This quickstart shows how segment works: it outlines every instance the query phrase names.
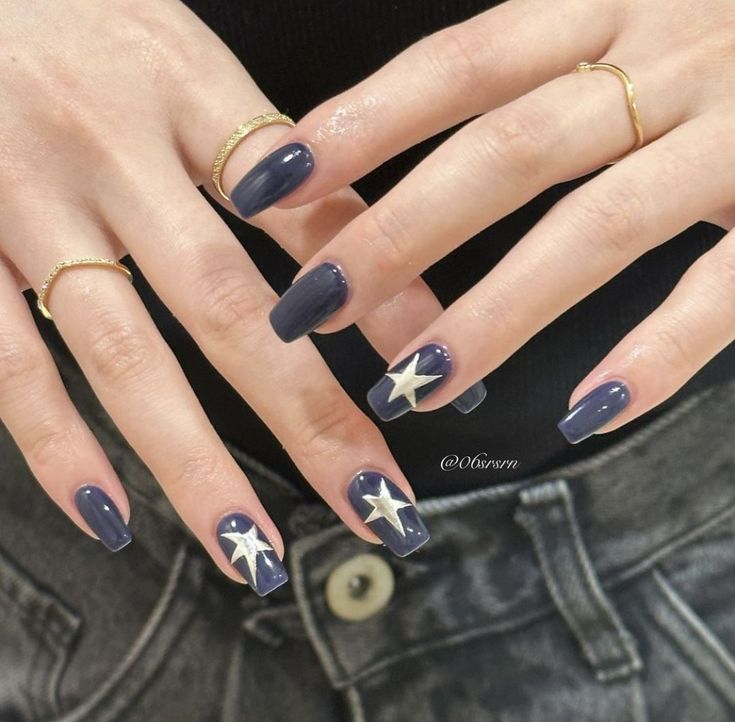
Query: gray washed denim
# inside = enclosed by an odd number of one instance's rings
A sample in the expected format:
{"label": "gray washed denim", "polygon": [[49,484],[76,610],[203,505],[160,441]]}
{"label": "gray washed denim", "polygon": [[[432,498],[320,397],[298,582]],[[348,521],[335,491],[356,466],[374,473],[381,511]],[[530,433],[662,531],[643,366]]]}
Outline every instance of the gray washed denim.
{"label": "gray washed denim", "polygon": [[[185,531],[144,466],[125,444],[66,354],[55,351],[70,392],[126,482],[133,505],[134,543],[116,556],[78,532],[37,486],[7,434],[0,436],[0,722],[141,722],[145,721],[374,722],[567,722],[722,721],[735,719],[735,446],[735,382],[693,397],[605,453],[534,479],[466,494],[423,501],[420,505],[433,534],[431,542],[410,558],[398,559],[353,537],[322,505],[303,500],[293,485],[232,448],[286,537],[291,583],[264,600],[224,578]],[[338,570],[362,569],[357,585],[339,581]]]}

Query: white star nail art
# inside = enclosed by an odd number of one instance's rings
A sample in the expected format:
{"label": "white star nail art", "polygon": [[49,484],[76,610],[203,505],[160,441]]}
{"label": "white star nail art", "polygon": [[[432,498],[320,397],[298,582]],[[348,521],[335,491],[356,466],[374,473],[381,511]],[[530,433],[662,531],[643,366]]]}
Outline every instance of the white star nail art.
{"label": "white star nail art", "polygon": [[402,508],[411,507],[411,503],[402,501],[392,497],[386,483],[385,479],[381,477],[379,491],[378,495],[363,495],[363,499],[374,507],[368,517],[364,521],[368,523],[384,518],[405,538],[406,533],[401,519],[398,514],[398,510]]}
{"label": "white star nail art", "polygon": [[273,550],[273,548],[266,542],[258,538],[258,529],[254,524],[247,533],[233,532],[229,532],[220,534],[221,537],[231,542],[235,545],[230,562],[234,565],[240,558],[245,558],[247,564],[253,581],[253,584],[257,586],[257,554]]}
{"label": "white star nail art", "polygon": [[430,383],[434,380],[442,378],[442,375],[420,375],[416,373],[417,365],[421,355],[417,352],[414,356],[411,361],[401,372],[387,373],[385,375],[393,381],[394,386],[388,398],[389,404],[400,396],[404,396],[413,409],[417,403],[415,392],[418,388],[422,387]]}

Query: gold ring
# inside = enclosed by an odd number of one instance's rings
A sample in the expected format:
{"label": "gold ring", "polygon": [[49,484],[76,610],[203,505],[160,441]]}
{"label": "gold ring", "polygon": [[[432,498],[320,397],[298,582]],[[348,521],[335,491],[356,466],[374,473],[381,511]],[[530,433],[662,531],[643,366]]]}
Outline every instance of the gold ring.
{"label": "gold ring", "polygon": [[241,125],[234,131],[221,148],[215,159],[212,170],[212,183],[221,196],[228,202],[230,198],[223,189],[221,182],[223,170],[230,156],[236,147],[251,133],[263,127],[274,124],[283,124],[293,127],[296,123],[289,117],[276,111],[260,115]]}
{"label": "gold ring", "polygon": [[632,148],[626,153],[607,165],[612,165],[641,148],[644,142],[644,134],[642,124],[637,106],[635,93],[633,84],[627,73],[617,66],[607,63],[597,63],[581,62],[575,67],[575,72],[588,72],[596,70],[601,70],[609,72],[613,74],[621,80],[625,89],[629,113],[634,128],[636,139]]}
{"label": "gold ring", "polygon": [[46,305],[50,290],[53,282],[61,272],[69,268],[77,266],[95,266],[112,268],[123,273],[127,276],[129,281],[133,282],[133,277],[129,268],[115,260],[100,258],[85,257],[76,259],[65,260],[60,262],[55,265],[44,281],[39,292],[37,302],[37,307],[45,318],[49,320],[53,320],[51,315]]}

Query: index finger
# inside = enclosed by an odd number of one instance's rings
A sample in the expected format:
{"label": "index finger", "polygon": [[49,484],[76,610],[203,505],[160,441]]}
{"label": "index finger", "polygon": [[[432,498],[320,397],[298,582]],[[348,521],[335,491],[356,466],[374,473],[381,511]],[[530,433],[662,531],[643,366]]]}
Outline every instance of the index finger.
{"label": "index finger", "polygon": [[286,208],[301,206],[351,183],[410,146],[470,118],[504,104],[570,70],[581,60],[593,60],[604,55],[614,36],[620,4],[608,0],[592,3],[582,0],[565,0],[553,4],[543,0],[512,0],[464,22],[442,30],[415,43],[364,81],[318,106],[278,140],[271,153],[296,143],[309,148],[316,164],[308,179],[275,205]]}

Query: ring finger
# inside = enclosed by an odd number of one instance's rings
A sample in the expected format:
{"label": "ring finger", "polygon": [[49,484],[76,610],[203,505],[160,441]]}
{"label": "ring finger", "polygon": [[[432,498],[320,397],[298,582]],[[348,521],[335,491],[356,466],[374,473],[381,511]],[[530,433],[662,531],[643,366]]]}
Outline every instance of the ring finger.
{"label": "ring finger", "polygon": [[7,264],[0,259],[0,339],[0,417],[22,453],[32,473],[53,500],[87,533],[91,532],[112,551],[118,551],[128,544],[132,538],[126,523],[130,515],[127,497],[113,468],[98,442],[75,408],[65,389],[50,353],[40,337],[24,297],[19,292],[17,281]]}
{"label": "ring finger", "polygon": [[[164,342],[131,284],[118,272],[93,267],[76,267],[58,275],[47,303],[57,327],[91,385],[118,428],[154,474],[184,522],[200,540],[222,570],[233,579],[241,581],[219,541],[221,526],[228,526],[228,533],[248,534],[256,527],[262,553],[257,555],[257,570],[245,577],[257,593],[265,594],[288,579],[281,562],[283,547],[279,534],[242,472],[210,424],[170,349]],[[33,239],[20,239],[15,264],[36,290],[50,267],[60,259],[48,256],[56,248],[65,248],[64,257],[110,257],[112,249],[106,238],[90,224],[74,223],[55,214],[57,226],[35,229],[49,242],[29,253]],[[85,239],[74,248],[68,248],[68,238]]]}

